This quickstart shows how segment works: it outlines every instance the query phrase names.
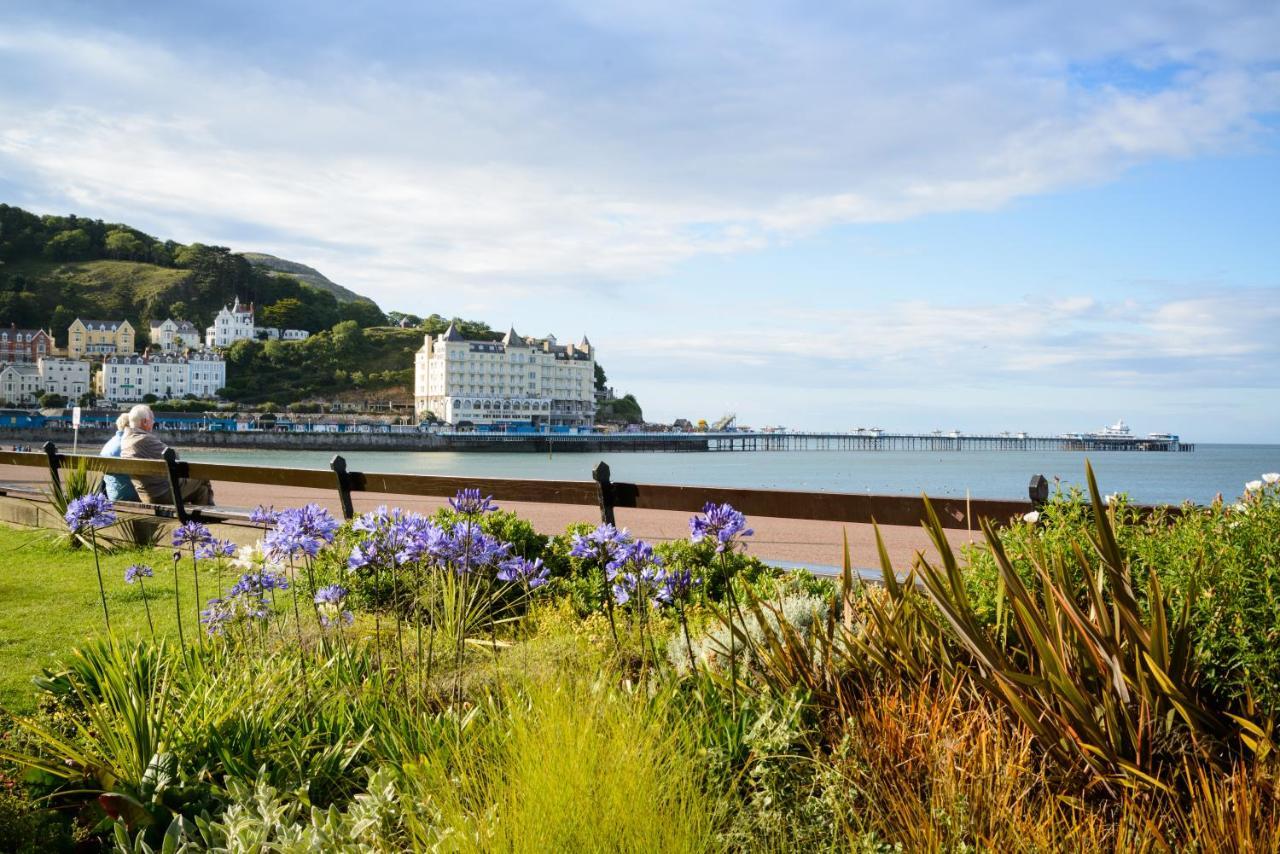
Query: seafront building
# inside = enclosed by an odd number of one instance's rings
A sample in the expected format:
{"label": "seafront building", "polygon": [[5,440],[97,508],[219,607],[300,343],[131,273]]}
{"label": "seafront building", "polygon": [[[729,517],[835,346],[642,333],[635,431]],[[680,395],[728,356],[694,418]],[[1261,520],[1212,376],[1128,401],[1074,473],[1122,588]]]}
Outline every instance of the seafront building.
{"label": "seafront building", "polygon": [[27,362],[15,362],[0,368],[0,398],[10,405],[19,406],[34,404],[39,393],[39,375],[37,365]]}
{"label": "seafront building", "polygon": [[97,374],[95,380],[97,394],[104,401],[119,403],[142,400],[146,395],[153,395],[159,399],[178,398],[191,394],[201,398],[213,398],[226,384],[226,365],[222,355],[209,351],[189,351],[186,355],[147,352],[141,355],[111,356],[104,360],[102,371]]}
{"label": "seafront building", "polygon": [[595,350],[585,336],[580,343],[560,345],[552,334],[541,339],[521,337],[512,329],[498,342],[467,339],[451,324],[447,331],[435,337],[428,335],[415,357],[415,411],[420,419],[430,414],[454,426],[493,425],[547,427],[591,427],[595,411]]}
{"label": "seafront building", "polygon": [[151,347],[168,352],[179,352],[189,349],[199,348],[201,344],[200,332],[195,325],[189,321],[177,321],[167,318],[162,321],[151,321],[149,329]]}
{"label": "seafront building", "polygon": [[58,394],[63,396],[73,403],[90,390],[90,362],[83,360],[48,356],[41,358],[37,363],[41,392]]}
{"label": "seafront building", "polygon": [[12,405],[35,405],[40,396],[46,393],[60,394],[73,403],[90,388],[90,366],[88,361],[46,356],[35,362],[15,362],[0,367],[0,399]]}
{"label": "seafront building", "polygon": [[309,332],[303,330],[256,326],[254,319],[254,308],[252,304],[241,304],[237,297],[231,306],[224,306],[215,317],[213,324],[206,329],[205,343],[207,347],[228,348],[238,340],[272,340],[301,341],[309,337]]}
{"label": "seafront building", "polygon": [[37,362],[39,358],[54,352],[54,342],[50,333],[39,329],[18,329],[13,323],[7,328],[0,328],[0,364],[24,362]]}
{"label": "seafront building", "polygon": [[68,328],[68,340],[67,355],[74,360],[87,356],[94,357],[103,357],[113,354],[131,354],[135,352],[135,329],[127,320],[84,320],[77,318]]}

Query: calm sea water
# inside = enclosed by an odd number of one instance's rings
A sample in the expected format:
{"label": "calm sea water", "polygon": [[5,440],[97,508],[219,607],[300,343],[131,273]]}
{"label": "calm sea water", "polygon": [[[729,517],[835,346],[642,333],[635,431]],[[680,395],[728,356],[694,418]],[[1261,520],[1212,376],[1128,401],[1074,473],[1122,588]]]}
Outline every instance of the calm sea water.
{"label": "calm sea water", "polygon": [[[920,494],[1016,499],[1026,497],[1029,479],[1036,473],[1071,484],[1083,484],[1086,454],[1075,452],[774,451],[760,452],[555,454],[364,452],[354,451],[343,454],[353,470],[440,475],[587,480],[596,461],[607,461],[615,481],[911,495]],[[1280,445],[1200,445],[1191,453],[1096,453],[1089,456],[1104,492],[1126,491],[1134,501],[1148,503],[1209,502],[1218,492],[1230,499],[1239,496],[1245,483],[1267,472],[1280,471]],[[215,462],[327,469],[331,452],[193,449],[184,451],[185,459]]]}

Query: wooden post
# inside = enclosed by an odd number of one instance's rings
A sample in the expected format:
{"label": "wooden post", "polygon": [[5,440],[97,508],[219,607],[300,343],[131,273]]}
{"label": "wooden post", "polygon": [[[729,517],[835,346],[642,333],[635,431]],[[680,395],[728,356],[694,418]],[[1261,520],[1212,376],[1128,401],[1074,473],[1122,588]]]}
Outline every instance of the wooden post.
{"label": "wooden post", "polygon": [[187,464],[178,462],[176,450],[167,447],[163,454],[163,459],[166,465],[168,478],[176,515],[180,523],[184,524],[191,520],[186,510],[182,490],[182,477],[186,474]]}
{"label": "wooden post", "polygon": [[1047,480],[1041,473],[1033,476],[1029,484],[1028,491],[1031,502],[1037,511],[1047,503],[1049,494],[1049,485]]}
{"label": "wooden post", "polygon": [[610,479],[610,468],[603,460],[593,469],[592,476],[598,487],[598,498],[601,510],[601,518],[603,523],[615,526],[614,501],[613,486]]}
{"label": "wooden post", "polygon": [[62,489],[58,460],[58,454],[56,446],[52,441],[47,441],[42,448],[48,459],[48,463],[50,471],[53,490],[56,495],[61,495]]}
{"label": "wooden post", "polygon": [[354,509],[351,496],[351,484],[346,461],[341,455],[335,455],[331,461],[330,466],[335,474],[343,518],[348,521],[354,518]]}

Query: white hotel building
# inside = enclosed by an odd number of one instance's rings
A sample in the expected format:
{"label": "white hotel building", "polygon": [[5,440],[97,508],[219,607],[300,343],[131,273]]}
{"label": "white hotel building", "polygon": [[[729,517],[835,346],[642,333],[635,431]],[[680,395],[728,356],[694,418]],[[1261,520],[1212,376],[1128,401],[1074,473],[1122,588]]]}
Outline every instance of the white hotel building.
{"label": "white hotel building", "polygon": [[237,296],[232,306],[224,306],[215,317],[213,325],[207,327],[205,341],[207,347],[228,348],[238,340],[270,340],[301,341],[309,338],[309,332],[305,330],[255,326],[253,304],[246,305],[239,303]]}
{"label": "white hotel building", "polygon": [[226,365],[222,356],[210,351],[190,351],[186,356],[169,353],[116,356],[108,356],[96,378],[97,395],[104,400],[118,403],[141,400],[145,395],[151,394],[161,399],[180,398],[188,394],[204,399],[214,398],[226,384]]}
{"label": "white hotel building", "polygon": [[415,359],[415,411],[421,419],[429,412],[449,424],[588,427],[593,423],[595,408],[594,388],[595,370],[594,349],[585,336],[580,344],[559,345],[553,335],[543,339],[523,338],[512,328],[500,342],[467,340],[452,325],[440,336],[427,336]]}

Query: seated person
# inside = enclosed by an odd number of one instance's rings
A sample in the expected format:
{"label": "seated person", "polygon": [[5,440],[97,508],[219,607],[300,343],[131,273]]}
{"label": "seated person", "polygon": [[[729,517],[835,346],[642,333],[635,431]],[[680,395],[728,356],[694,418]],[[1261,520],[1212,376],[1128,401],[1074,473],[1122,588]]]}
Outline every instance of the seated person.
{"label": "seated person", "polygon": [[[168,447],[153,432],[155,420],[151,407],[140,403],[128,412],[128,426],[122,440],[121,457],[125,459],[161,459]],[[133,477],[142,501],[158,504],[174,504],[173,497],[167,475],[138,475]],[[180,482],[183,504],[210,505],[214,503],[212,486],[208,480],[184,478]]]}
{"label": "seated person", "polygon": [[[139,496],[130,478],[126,475],[108,473],[104,475],[103,482],[108,498],[113,501],[139,501]],[[105,444],[100,452],[101,457],[120,457],[123,437],[128,425],[128,413],[121,413],[116,422],[117,430],[114,436]]]}

